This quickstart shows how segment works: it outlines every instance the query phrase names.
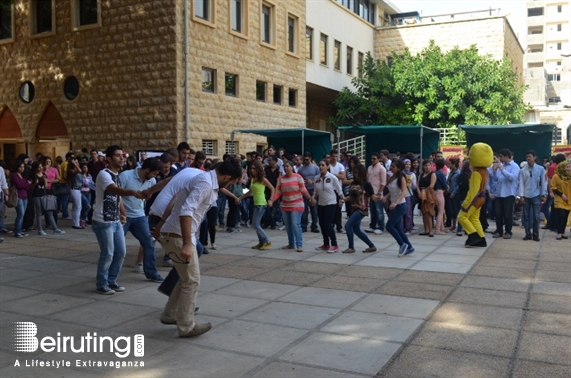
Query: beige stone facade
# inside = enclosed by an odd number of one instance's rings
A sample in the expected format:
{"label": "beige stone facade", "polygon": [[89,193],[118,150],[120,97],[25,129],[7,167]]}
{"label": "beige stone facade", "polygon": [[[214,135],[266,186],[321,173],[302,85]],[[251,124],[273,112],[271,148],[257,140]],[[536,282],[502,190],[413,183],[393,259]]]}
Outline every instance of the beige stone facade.
{"label": "beige stone facade", "polygon": [[[30,0],[16,0],[12,8],[14,23],[12,40],[0,42],[0,117],[9,108],[21,131],[21,137],[3,138],[0,129],[0,148],[5,144],[15,145],[15,152],[63,154],[70,148],[77,150],[83,147],[103,149],[110,144],[119,143],[127,152],[139,149],[165,149],[176,145],[185,139],[184,122],[184,45],[183,0],[156,1],[144,0],[124,0],[100,1],[99,24],[74,28],[74,0],[52,0],[54,25],[51,33],[31,34]],[[266,3],[272,7],[272,45],[261,44],[260,19],[262,0],[244,0],[244,33],[231,33],[229,0],[215,0],[210,23],[191,16],[189,23],[189,144],[199,151],[204,140],[213,141],[216,147],[212,155],[221,156],[225,151],[225,145],[234,129],[286,127],[305,126],[305,61],[302,41],[305,24],[305,0],[276,0]],[[54,105],[63,120],[67,134],[45,139],[37,135],[38,126],[49,103]],[[287,53],[287,15],[296,18],[297,42],[295,54]],[[202,92],[202,66],[216,70],[215,93]],[[256,143],[264,143],[266,139],[237,133],[239,151],[243,153],[256,148]],[[71,101],[64,96],[63,83],[69,76],[75,76],[81,85],[78,97]],[[238,74],[238,93],[237,97],[225,96],[224,73]],[[27,105],[18,98],[19,87],[26,81],[33,82],[36,97]],[[256,101],[256,80],[267,82],[266,102]],[[273,85],[283,86],[282,105],[273,104]],[[295,90],[297,96],[295,107],[288,106],[289,89]],[[2,159],[6,148],[2,148],[0,154]],[[190,15],[195,11],[191,4]]]}
{"label": "beige stone facade", "polygon": [[466,49],[473,45],[477,45],[480,54],[485,55],[489,54],[494,59],[499,60],[506,56],[511,59],[513,71],[521,78],[523,71],[523,50],[505,16],[491,16],[487,17],[464,20],[381,27],[376,29],[374,54],[377,59],[386,60],[393,50],[400,55],[407,47],[413,55],[420,52],[433,40],[445,52],[450,50],[457,46],[461,49]]}

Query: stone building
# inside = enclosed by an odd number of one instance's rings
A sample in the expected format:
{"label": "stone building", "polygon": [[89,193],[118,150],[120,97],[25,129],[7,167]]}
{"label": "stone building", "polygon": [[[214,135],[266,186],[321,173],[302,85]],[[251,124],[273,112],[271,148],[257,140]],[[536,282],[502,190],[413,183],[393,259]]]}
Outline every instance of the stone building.
{"label": "stone building", "polygon": [[53,156],[62,155],[69,149],[102,148],[117,142],[127,151],[138,149],[166,149],[186,139],[193,148],[205,150],[209,155],[218,156],[236,147],[243,152],[256,149],[256,143],[265,144],[265,139],[245,134],[238,135],[235,147],[230,144],[230,131],[238,128],[299,127],[305,125],[305,45],[301,43],[305,26],[305,0],[258,1],[246,0],[189,1],[188,44],[188,84],[189,128],[185,133],[185,87],[184,0],[153,1],[149,0],[16,0],[13,5],[0,7],[0,65],[0,157],[8,160],[23,152],[30,154],[40,152]]}
{"label": "stone building", "polygon": [[[335,111],[332,103],[337,93],[355,77],[366,53],[371,52],[375,58],[386,59],[391,50],[400,51],[406,46],[413,52],[420,51],[432,38],[444,48],[477,44],[481,52],[500,58],[508,54],[512,59],[515,71],[521,73],[521,49],[505,17],[488,15],[467,20],[398,19],[394,17],[400,10],[388,0],[189,0],[189,13],[185,31],[185,0],[16,0],[0,5],[0,158],[10,160],[24,151],[31,155],[41,152],[52,157],[85,147],[102,149],[115,142],[131,153],[137,149],[162,150],[187,140],[192,147],[214,157],[235,150],[242,153],[265,147],[266,139],[250,134],[237,133],[233,144],[229,135],[235,129],[304,127],[332,131],[326,121]],[[185,54],[185,35],[188,39],[188,54]]]}

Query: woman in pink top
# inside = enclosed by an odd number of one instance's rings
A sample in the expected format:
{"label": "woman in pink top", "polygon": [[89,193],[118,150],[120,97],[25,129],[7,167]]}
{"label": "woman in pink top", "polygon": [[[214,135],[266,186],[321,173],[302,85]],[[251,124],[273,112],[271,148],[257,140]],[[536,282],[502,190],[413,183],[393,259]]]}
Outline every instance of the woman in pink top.
{"label": "woman in pink top", "polygon": [[44,168],[44,172],[46,179],[47,188],[45,189],[51,190],[51,186],[53,182],[59,182],[59,170],[52,165],[52,161],[51,157],[47,156],[44,156],[42,161],[41,162],[41,163]]}
{"label": "woman in pink top", "polygon": [[293,165],[290,161],[286,161],[283,166],[285,171],[285,175],[279,178],[273,199],[268,200],[268,206],[271,207],[275,201],[281,197],[282,199],[280,206],[284,223],[285,224],[288,237],[288,245],[281,248],[284,249],[292,249],[296,248],[297,252],[303,252],[303,243],[301,225],[301,217],[304,210],[304,202],[302,197],[307,198],[310,202],[311,207],[315,205],[315,200],[309,194],[304,184],[304,181],[301,175],[294,173]]}

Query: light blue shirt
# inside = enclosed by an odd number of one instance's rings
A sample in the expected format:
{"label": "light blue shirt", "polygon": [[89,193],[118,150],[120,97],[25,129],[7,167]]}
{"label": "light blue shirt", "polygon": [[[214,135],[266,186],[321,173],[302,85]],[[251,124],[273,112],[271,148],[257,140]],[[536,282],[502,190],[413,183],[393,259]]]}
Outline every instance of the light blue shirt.
{"label": "light blue shirt", "polygon": [[[130,190],[141,191],[151,187],[157,182],[154,178],[143,182],[138,175],[139,169],[129,170],[122,172],[119,176],[119,182],[121,187]],[[122,197],[125,210],[128,218],[136,218],[145,216],[145,201],[132,196],[126,196]]]}
{"label": "light blue shirt", "polygon": [[532,198],[539,196],[545,196],[547,193],[547,187],[544,167],[538,164],[534,164],[532,169],[527,163],[520,171],[519,176],[519,186],[518,193],[519,197]]}
{"label": "light blue shirt", "polygon": [[515,162],[511,161],[506,164],[502,164],[504,169],[501,172],[499,169],[494,173],[492,168],[490,175],[490,181],[494,183],[495,187],[495,192],[492,193],[497,197],[504,198],[511,196],[517,196],[518,191],[520,168]]}

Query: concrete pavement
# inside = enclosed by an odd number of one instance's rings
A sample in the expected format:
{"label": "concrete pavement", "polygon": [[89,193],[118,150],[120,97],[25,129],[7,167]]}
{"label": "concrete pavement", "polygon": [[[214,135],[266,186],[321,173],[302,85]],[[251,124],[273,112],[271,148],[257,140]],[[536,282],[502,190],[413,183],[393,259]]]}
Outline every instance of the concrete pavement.
{"label": "concrete pavement", "polygon": [[[431,238],[415,235],[411,239],[417,251],[410,257],[397,258],[397,246],[388,234],[370,236],[380,251],[372,255],[359,252],[366,246],[357,240],[355,255],[331,254],[314,250],[321,243],[320,234],[304,233],[304,253],[280,250],[286,243],[285,231],[267,230],[274,247],[267,252],[250,249],[257,241],[253,229],[242,228],[243,233],[217,233],[217,250],[201,258],[202,281],[199,292],[197,322],[211,322],[214,329],[199,338],[178,339],[175,327],[160,324],[159,317],[167,298],[156,291],[157,285],[132,272],[138,242],[128,236],[128,254],[119,281],[128,290],[108,297],[94,293],[94,280],[98,249],[92,230],[71,230],[63,220],[66,235],[17,239],[9,236],[0,246],[0,376],[38,376],[233,377],[571,377],[571,242],[555,240],[554,233],[544,232],[540,243],[522,241],[523,231],[517,227],[512,240],[496,239],[488,249],[464,249],[464,239],[451,234]],[[37,338],[64,336],[84,337],[88,332],[117,339],[144,334],[144,356],[120,358],[106,350],[102,353],[45,352],[40,348],[34,353],[15,352],[13,322],[34,322],[37,326]],[[144,367],[92,366],[117,361],[144,362]],[[69,367],[24,366],[53,360],[71,363]],[[346,235],[338,234],[341,250],[347,247]],[[168,268],[159,268],[165,276]],[[124,339],[116,346],[125,347]]]}

